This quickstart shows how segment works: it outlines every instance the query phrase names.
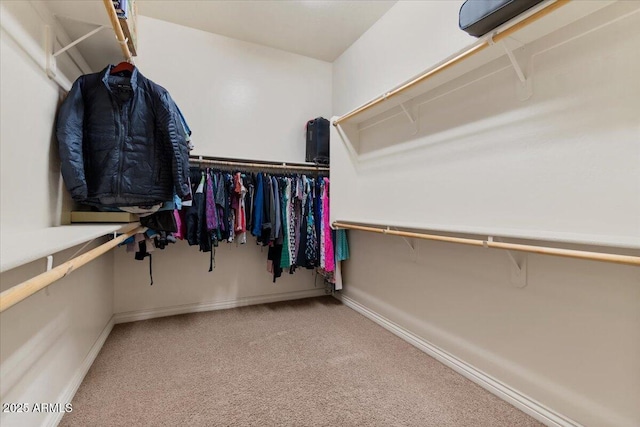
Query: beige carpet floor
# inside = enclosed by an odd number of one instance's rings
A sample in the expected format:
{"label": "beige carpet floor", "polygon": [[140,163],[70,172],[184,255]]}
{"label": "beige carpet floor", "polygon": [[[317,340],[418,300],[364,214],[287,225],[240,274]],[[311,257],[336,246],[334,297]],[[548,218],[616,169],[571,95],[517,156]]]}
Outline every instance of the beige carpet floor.
{"label": "beige carpet floor", "polygon": [[61,426],[472,426],[539,426],[538,422],[332,298],[324,297],[296,301],[169,317],[118,325],[113,330],[73,400],[73,412],[64,415]]}

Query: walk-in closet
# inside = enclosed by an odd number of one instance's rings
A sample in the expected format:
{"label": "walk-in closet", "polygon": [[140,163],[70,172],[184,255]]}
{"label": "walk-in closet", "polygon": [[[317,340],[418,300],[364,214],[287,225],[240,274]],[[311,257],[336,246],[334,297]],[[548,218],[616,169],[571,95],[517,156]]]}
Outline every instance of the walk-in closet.
{"label": "walk-in closet", "polygon": [[637,0],[181,0],[0,0],[0,423],[1,427],[79,426],[469,426],[640,427],[640,6]]}

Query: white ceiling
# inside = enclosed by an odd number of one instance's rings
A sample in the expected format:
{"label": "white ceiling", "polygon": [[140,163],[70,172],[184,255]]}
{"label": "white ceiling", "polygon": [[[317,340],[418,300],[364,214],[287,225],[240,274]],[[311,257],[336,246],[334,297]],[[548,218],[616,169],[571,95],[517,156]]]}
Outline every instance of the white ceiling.
{"label": "white ceiling", "polygon": [[[268,46],[322,60],[332,62],[340,55],[397,2],[396,1],[378,0],[242,0],[230,1],[208,0],[137,0],[139,14],[233,38]],[[74,23],[75,20],[97,24],[109,24],[102,1],[96,0],[55,0],[45,2],[60,21],[71,38],[77,38],[90,30],[90,26]],[[93,59],[95,49],[113,36],[108,31],[104,31],[80,44],[79,49],[91,67],[105,63],[105,52]],[[118,46],[114,43],[107,55],[115,55],[113,61],[118,61]]]}
{"label": "white ceiling", "polygon": [[332,62],[339,56],[397,2],[395,1],[354,1],[336,0],[292,1],[202,1],[184,0],[171,2],[163,1],[141,0],[137,1],[139,14],[246,41],[264,45],[322,60]]}

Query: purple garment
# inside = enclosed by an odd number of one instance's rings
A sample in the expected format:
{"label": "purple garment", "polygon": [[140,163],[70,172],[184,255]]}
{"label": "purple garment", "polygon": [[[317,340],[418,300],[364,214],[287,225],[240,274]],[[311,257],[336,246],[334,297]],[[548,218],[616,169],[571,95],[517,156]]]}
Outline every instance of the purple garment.
{"label": "purple garment", "polygon": [[215,202],[213,184],[209,170],[208,169],[206,173],[205,194],[205,199],[206,205],[205,209],[206,213],[206,220],[207,230],[210,231],[214,230],[218,228],[218,222]]}

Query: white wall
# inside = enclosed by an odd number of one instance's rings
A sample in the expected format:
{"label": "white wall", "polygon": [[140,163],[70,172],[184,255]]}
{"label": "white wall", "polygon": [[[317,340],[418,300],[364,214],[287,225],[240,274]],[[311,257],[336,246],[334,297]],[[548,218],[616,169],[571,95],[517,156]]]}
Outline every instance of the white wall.
{"label": "white wall", "polygon": [[462,2],[457,1],[403,1],[391,8],[370,30],[366,32],[342,55],[333,63],[333,115],[342,115],[416,75],[469,44],[476,39],[457,29],[458,11]]}
{"label": "white wall", "polygon": [[292,276],[285,270],[276,283],[272,283],[272,275],[267,272],[267,248],[258,247],[252,241],[245,245],[223,244],[216,249],[214,271],[208,272],[210,255],[198,251],[197,246],[191,247],[185,242],[180,242],[162,251],[153,251],[153,274],[154,284],[150,286],[148,258],[141,262],[133,260],[133,254],[121,249],[116,249],[115,260],[116,265],[114,279],[115,289],[114,311],[117,315],[116,321],[134,319],[147,316],[154,317],[144,313],[174,314],[194,310],[214,309],[218,306],[237,305],[282,299],[291,299],[314,295],[306,291],[317,291],[318,295],[325,291],[322,277],[316,278],[312,270],[298,269]]}
{"label": "white wall", "polygon": [[[113,312],[113,253],[107,253],[99,258],[0,314],[0,402],[5,403],[28,403],[32,409],[34,403],[70,403],[73,396],[92,360],[88,355],[92,349],[97,354],[98,347],[94,348],[99,337],[106,338]],[[4,413],[0,414],[0,423],[3,427],[49,425],[63,415],[59,413]],[[45,271],[46,260],[39,260],[0,274],[0,290],[5,290]],[[54,254],[55,266],[71,258],[81,246]],[[85,249],[91,249],[104,242],[99,240]]]}
{"label": "white wall", "polygon": [[[46,227],[61,223],[62,183],[59,171],[57,148],[53,141],[54,118],[59,96],[58,88],[20,47],[3,28],[0,40],[0,89],[2,100],[0,138],[2,142],[0,146],[0,179],[2,183],[0,202],[2,209],[2,228],[14,227],[21,229]],[[43,36],[43,22],[29,2],[5,2],[1,3],[3,20],[10,18],[24,25],[31,42],[42,44]]]}
{"label": "white wall", "polygon": [[[354,190],[347,198],[335,191],[335,218],[411,226],[471,230],[481,233],[535,237],[554,234],[564,236],[569,240],[640,247],[640,113],[640,84],[634,76],[640,74],[640,35],[634,29],[640,22],[638,13],[618,22],[565,43],[567,36],[550,36],[528,46],[519,56],[522,64],[529,55],[531,64],[526,70],[532,80],[533,96],[524,102],[518,99],[517,78],[506,57],[410,102],[419,123],[417,133],[404,115],[400,114],[359,133],[360,164],[356,176],[344,176]],[[387,53],[372,41],[370,32],[336,63],[336,85],[357,100],[366,82],[377,91],[380,78],[363,73],[354,81],[355,89],[351,90],[342,67],[352,68],[357,61],[365,69],[375,69],[364,49],[375,50],[381,57]],[[405,40],[393,39],[385,30],[380,37],[407,46],[406,51],[421,52],[410,40],[427,38],[432,29],[427,25],[424,36]],[[594,18],[571,34],[580,35],[607,21]],[[406,67],[405,75],[413,74],[418,61],[412,57],[407,61],[397,60]],[[354,105],[343,102],[335,107],[339,112]],[[414,16],[416,7],[412,2],[405,12]],[[370,195],[385,193],[384,204]],[[456,31],[455,21],[440,18]],[[344,96],[338,88],[334,97]],[[409,184],[398,188],[397,181]]]}
{"label": "white wall", "polygon": [[[278,50],[232,39],[146,17],[139,17],[140,26],[138,67],[144,75],[168,89],[182,110],[192,130],[196,149],[193,154],[247,159],[304,162],[304,125],[309,118],[331,115],[331,64]],[[148,261],[134,261],[133,254],[117,248],[115,271],[115,311],[120,317],[135,318],[135,312],[173,313],[181,307],[208,306],[242,300],[262,301],[266,298],[286,298],[305,295],[304,291],[323,291],[315,287],[314,278],[308,270],[298,270],[293,276],[285,272],[275,285],[266,269],[267,250],[256,246],[254,237],[248,236],[246,245],[220,243],[216,256],[216,268],[209,274],[209,255],[183,242],[154,253],[154,286],[149,286]]]}
{"label": "white wall", "polygon": [[139,56],[136,60],[141,72],[149,78],[168,89],[180,107],[193,131],[193,137],[196,148],[193,154],[275,161],[304,162],[304,128],[307,120],[319,116],[329,117],[331,113],[331,64],[306,57],[217,35],[146,17],[139,17]]}
{"label": "white wall", "polygon": [[[332,217],[344,220],[368,220],[382,224],[413,223],[416,227],[438,224],[462,228],[499,227],[554,234],[592,235],[593,240],[624,240],[637,247],[640,242],[640,107],[638,13],[534,58],[533,98],[518,102],[513,69],[507,69],[420,107],[420,131],[413,137],[406,118],[402,115],[360,133],[359,156],[364,159],[357,168],[334,131],[332,135]],[[521,290],[510,285],[507,253],[439,243],[418,242],[414,254],[401,239],[356,232],[351,234],[352,259],[346,264],[344,294],[513,388],[583,425],[639,425],[640,365],[640,268],[529,255],[528,285]],[[456,51],[471,41],[456,27],[460,1],[399,2],[334,63],[334,114],[339,115],[373,98]],[[438,94],[479,76],[478,72],[434,92]],[[498,62],[480,71],[494,71],[505,65]],[[609,249],[637,255],[638,250]]]}
{"label": "white wall", "polygon": [[[113,312],[113,255],[108,254],[50,286],[48,291],[41,291],[0,314],[0,402],[5,403],[66,403],[82,377],[82,364],[110,320]],[[55,114],[59,99],[58,86],[48,79],[38,63],[45,56],[42,51],[36,61],[25,53],[3,26],[0,38],[0,233],[30,231],[53,226],[63,223],[70,206],[60,175],[58,155],[53,133]],[[8,18],[28,35],[19,42],[42,46],[44,23],[54,19],[47,11],[28,2],[4,2],[0,4],[3,23]],[[2,291],[45,271],[46,261],[41,260],[4,272],[0,277],[0,287]],[[3,412],[0,416],[0,424],[6,427],[49,424],[60,414],[12,414]],[[80,72],[63,54],[60,58],[60,69],[69,72],[67,78],[73,80]],[[54,255],[55,266],[69,259],[79,248],[75,247]],[[33,238],[32,245],[36,248],[41,242]]]}

